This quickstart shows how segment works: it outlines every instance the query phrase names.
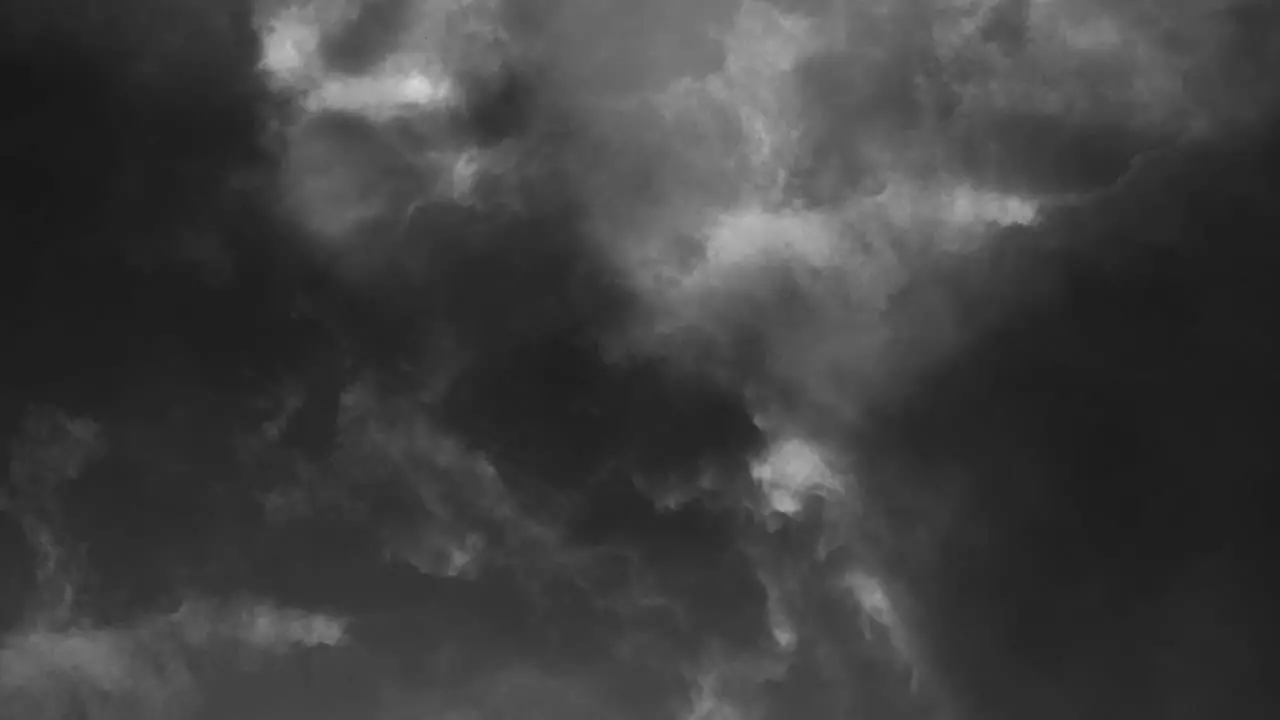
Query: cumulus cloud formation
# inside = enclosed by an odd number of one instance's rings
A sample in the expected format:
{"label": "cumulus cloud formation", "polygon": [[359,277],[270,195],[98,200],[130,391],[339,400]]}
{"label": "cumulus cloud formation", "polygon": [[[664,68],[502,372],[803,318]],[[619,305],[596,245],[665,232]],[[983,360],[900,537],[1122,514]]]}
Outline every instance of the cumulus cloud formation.
{"label": "cumulus cloud formation", "polygon": [[766,499],[766,506],[771,511],[790,516],[796,515],[803,511],[805,502],[810,496],[824,496],[842,493],[843,485],[827,466],[819,451],[808,442],[796,439],[790,439],[775,444],[766,455],[753,464],[752,473]]}

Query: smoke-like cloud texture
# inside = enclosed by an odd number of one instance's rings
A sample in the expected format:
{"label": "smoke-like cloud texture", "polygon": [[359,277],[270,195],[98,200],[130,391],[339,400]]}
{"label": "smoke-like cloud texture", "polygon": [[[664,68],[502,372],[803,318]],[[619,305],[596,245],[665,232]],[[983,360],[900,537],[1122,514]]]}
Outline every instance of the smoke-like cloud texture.
{"label": "smoke-like cloud texture", "polygon": [[6,137],[4,320],[0,425],[10,441],[1,512],[0,717],[11,718],[590,718],[702,720],[797,718],[1262,718],[1276,715],[1269,520],[1261,494],[1278,469],[1269,434],[1277,405],[1274,272],[1280,151],[1275,129],[1280,15],[1253,0],[1102,3],[1059,0],[129,0],[111,5],[62,0],[3,9],[4,70],[21,109]]}

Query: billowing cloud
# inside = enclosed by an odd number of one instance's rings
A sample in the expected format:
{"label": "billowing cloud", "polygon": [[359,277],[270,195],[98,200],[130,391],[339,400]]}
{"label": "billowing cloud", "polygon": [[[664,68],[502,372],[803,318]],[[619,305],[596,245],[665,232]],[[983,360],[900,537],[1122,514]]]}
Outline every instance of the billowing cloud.
{"label": "billowing cloud", "polygon": [[824,460],[819,450],[810,443],[800,439],[790,439],[775,443],[764,456],[756,460],[752,467],[752,473],[764,497],[766,510],[789,516],[795,516],[803,512],[806,501],[811,497],[827,497],[843,494],[844,486]]}

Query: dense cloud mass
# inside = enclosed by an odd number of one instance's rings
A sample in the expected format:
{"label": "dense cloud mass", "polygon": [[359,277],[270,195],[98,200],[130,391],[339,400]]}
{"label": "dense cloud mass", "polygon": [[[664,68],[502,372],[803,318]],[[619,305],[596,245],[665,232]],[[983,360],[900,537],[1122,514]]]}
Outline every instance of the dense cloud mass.
{"label": "dense cloud mass", "polygon": [[1104,3],[1054,0],[129,0],[114,3],[12,2],[0,11],[1,66],[17,104],[5,137],[0,373],[0,716],[3,720],[295,718],[888,719],[1266,718],[1278,715],[1267,487],[1280,471],[1269,433],[1280,405],[1277,293],[1280,149],[1272,68],[1280,63],[1280,14],[1254,0]]}

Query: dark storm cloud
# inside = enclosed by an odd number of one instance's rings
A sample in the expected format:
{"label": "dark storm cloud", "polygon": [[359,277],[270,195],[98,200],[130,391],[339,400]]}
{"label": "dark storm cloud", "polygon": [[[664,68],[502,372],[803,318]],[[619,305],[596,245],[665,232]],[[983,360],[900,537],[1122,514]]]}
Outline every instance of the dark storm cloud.
{"label": "dark storm cloud", "polygon": [[[449,377],[425,403],[426,420],[489,466],[487,478],[433,471],[431,448],[401,472],[423,489],[425,517],[413,517],[390,536],[392,556],[407,560],[423,572],[486,585],[512,572],[532,583],[522,589],[546,626],[564,634],[569,645],[623,652],[643,669],[635,683],[666,678],[666,693],[682,691],[670,666],[714,638],[731,648],[768,641],[764,593],[749,560],[738,556],[734,527],[743,498],[752,495],[745,455],[761,445],[760,433],[735,388],[710,386],[695,368],[672,368],[652,357],[614,351],[609,344],[640,308],[627,268],[619,268],[617,252],[629,230],[609,214],[635,203],[626,184],[647,166],[682,182],[678,147],[664,146],[653,159],[633,152],[637,115],[625,107],[665,73],[706,73],[695,65],[664,70],[647,67],[639,49],[630,57],[624,46],[609,64],[591,63],[591,54],[611,51],[608,33],[593,34],[595,14],[567,9],[538,18],[548,25],[510,29],[515,47],[544,43],[549,55],[532,58],[542,74],[517,72],[512,81],[527,84],[534,112],[497,140],[463,131],[436,139],[444,182],[426,183],[419,201],[395,234],[336,233],[338,265],[368,249],[388,259],[353,284],[374,286],[389,305],[419,316],[422,330],[458,361]],[[365,112],[369,131],[394,138],[435,112],[472,120],[474,94],[465,73],[458,93],[398,124],[381,121],[393,112]],[[466,497],[490,483],[520,506],[566,506],[551,525],[528,525],[536,538],[519,529],[533,514],[500,516],[490,497],[476,505]],[[652,20],[641,35],[645,39],[698,31],[650,8],[635,9]],[[460,573],[449,563],[478,549]],[[761,39],[774,29],[767,13],[761,13]],[[759,138],[760,152],[769,155],[769,138]],[[350,172],[354,166],[337,161],[336,172]],[[571,607],[581,607],[574,622],[566,623]],[[742,55],[742,75],[755,69]],[[566,82],[584,74],[595,81]]]}
{"label": "dark storm cloud", "polygon": [[1188,2],[1171,9],[1140,2],[1120,8],[1097,3],[924,1],[903,3],[847,2],[798,3],[825,20],[839,38],[831,47],[809,59],[801,71],[809,124],[806,158],[796,180],[796,191],[824,202],[834,194],[876,179],[885,164],[957,172],[992,189],[1035,194],[1078,192],[1105,185],[1121,176],[1135,155],[1188,133],[1227,132],[1274,106],[1275,93],[1253,79],[1276,47],[1273,41],[1244,52],[1236,38],[1246,31],[1240,20],[1251,3]]}
{"label": "dark storm cloud", "polygon": [[[1129,171],[1134,159],[1185,134],[1218,135],[1257,116],[1248,68],[1267,48],[1234,55],[1226,31],[1185,5],[1168,14],[1062,2],[593,3],[389,2],[258,7],[259,52],[244,15],[231,34],[197,3],[145,23],[118,22],[127,60],[45,53],[75,93],[41,95],[23,129],[58,131],[20,154],[33,202],[16,206],[30,230],[58,230],[72,246],[146,259],[156,271],[146,284],[47,261],[53,283],[19,283],[46,353],[28,362],[62,386],[102,338],[166,336],[177,352],[137,341],[95,380],[113,389],[65,393],[80,406],[102,405],[118,458],[147,456],[116,472],[168,476],[161,456],[188,454],[182,433],[242,439],[234,462],[202,454],[184,474],[228,475],[192,496],[217,501],[221,544],[185,575],[212,586],[260,585],[290,604],[330,603],[369,611],[352,626],[365,651],[455,667],[425,680],[406,670],[386,682],[445,689],[386,702],[406,712],[609,714],[615,694],[663,716],[716,717],[923,713],[908,684],[974,713],[1052,709],[1098,715],[1083,689],[1128,702],[1082,659],[1101,647],[1112,679],[1147,672],[1126,633],[1149,600],[1142,638],[1161,642],[1180,683],[1212,672],[1186,659],[1213,642],[1243,657],[1246,592],[1228,589],[1236,567],[1226,551],[1142,585],[1123,553],[1156,558],[1175,537],[1158,515],[1128,522],[1159,483],[1134,466],[1096,470],[1090,462],[1123,445],[1206,438],[1248,470],[1249,434],[1230,435],[1174,399],[1204,374],[1161,313],[1176,306],[1181,269],[1129,273],[1128,238],[1160,228],[1187,236],[1207,223],[1197,204],[1165,200],[1182,179],[1238,174],[1206,149],[1198,169]],[[1191,505],[1229,514],[1212,489],[1193,489],[1158,506],[1189,523]],[[1177,634],[1201,606],[1242,619],[1225,634]],[[278,403],[255,419],[206,397],[257,397],[283,386]],[[1232,227],[1219,205],[1249,194],[1215,182],[1187,192]],[[1208,252],[1194,258],[1244,294],[1266,291]],[[1126,468],[1138,479],[1112,495],[1115,516],[1094,522],[1097,494]],[[275,155],[261,154],[265,87],[277,92]],[[213,291],[169,270],[223,264],[223,287]],[[93,278],[100,316],[65,295]],[[1196,701],[1212,708],[1230,680],[1222,669]],[[1235,319],[1231,297],[1206,292],[1203,306]],[[73,220],[112,230],[94,246]],[[165,353],[198,359],[152,373]],[[123,484],[113,507],[150,495]],[[79,157],[92,172],[62,176],[56,170]],[[1057,517],[1061,507],[1077,509],[1085,530]],[[1131,308],[1142,320],[1109,330]]]}
{"label": "dark storm cloud", "polygon": [[[1266,276],[1278,258],[1269,237],[1274,230],[1275,139],[1254,137],[1180,148],[1143,167],[1107,198],[1047,220],[1041,231],[1075,233],[1070,247],[1040,259],[1060,278],[1057,291],[1039,301],[1008,306],[994,326],[978,334],[964,350],[920,378],[905,403],[886,408],[854,442],[871,496],[916,505],[896,533],[922,521],[933,535],[919,553],[906,552],[889,571],[904,581],[903,610],[919,644],[923,669],[966,714],[975,717],[1074,717],[1158,713],[1183,702],[1189,718],[1225,712],[1263,717],[1275,706],[1262,682],[1267,651],[1247,638],[1269,626],[1257,552],[1266,524],[1248,499],[1274,472],[1275,458],[1260,434],[1274,412],[1274,303]],[[952,523],[928,522],[930,499],[951,497]],[[1187,614],[1187,582],[1207,593],[1198,613]],[[1225,679],[1218,664],[1256,668]],[[1196,655],[1200,643],[1213,643],[1219,654]]]}
{"label": "dark storm cloud", "polygon": [[407,0],[374,0],[356,4],[353,18],[342,27],[322,38],[319,49],[322,58],[329,66],[341,72],[355,74],[365,71],[381,59],[397,42],[399,34],[405,30],[412,4]]}
{"label": "dark storm cloud", "polygon": [[[549,79],[495,62],[493,73],[517,73],[511,80],[535,96],[536,113],[495,148],[467,146],[474,138],[465,132],[436,134],[419,146],[407,141],[415,129],[432,126],[433,117],[458,112],[464,127],[473,117],[466,84],[453,96],[445,88],[438,106],[424,105],[401,122],[387,122],[382,111],[347,110],[341,122],[354,130],[341,136],[320,130],[339,121],[336,111],[319,106],[300,125],[317,129],[290,139],[299,161],[283,181],[300,202],[293,207],[328,247],[323,251],[353,291],[374,293],[388,312],[403,313],[423,335],[422,346],[447,347],[460,360],[459,373],[440,400],[437,415],[449,429],[463,433],[496,463],[534,463],[521,470],[575,486],[600,473],[615,444],[629,457],[637,428],[612,428],[612,417],[630,413],[641,399],[653,399],[655,419],[707,413],[713,429],[726,421],[751,427],[746,416],[734,418],[733,400],[689,385],[697,393],[678,408],[672,394],[683,381],[648,360],[612,368],[602,355],[603,341],[633,313],[636,300],[612,257],[612,242],[593,235],[589,208],[576,195],[583,142],[557,126],[567,121],[569,131],[598,120],[601,89],[581,89],[578,98],[565,100],[566,89],[555,86],[559,64],[573,62],[584,71],[612,73],[583,62],[586,48],[561,58],[575,46],[562,43],[546,46],[552,56],[531,59],[554,66]],[[490,50],[520,54],[524,44],[538,45],[596,23],[569,6],[541,15],[527,28],[507,16],[489,35],[515,38]],[[305,53],[306,20],[286,17],[275,24],[267,45],[288,46]],[[673,19],[652,9],[650,36],[676,30]],[[403,85],[381,99],[387,106],[406,101]],[[604,40],[584,32],[572,42],[594,46]],[[619,434],[598,442],[583,432]],[[576,454],[582,459],[562,468],[558,465]],[[623,64],[641,67],[639,55]],[[751,436],[736,427],[729,434]],[[631,461],[614,458],[620,468]]]}
{"label": "dark storm cloud", "polygon": [[[774,66],[780,80],[746,86],[783,104],[815,134],[764,160],[766,169],[804,168],[806,145],[825,138],[848,150],[853,168],[834,170],[833,194],[800,192],[819,209],[775,208],[766,194],[744,193],[747,209],[733,208],[735,192],[705,192],[707,226],[675,202],[657,202],[634,238],[654,252],[635,254],[642,289],[651,281],[655,314],[650,349],[716,376],[755,384],[754,402],[828,440],[841,432],[832,417],[880,428],[901,401],[922,417],[955,418],[934,431],[963,449],[976,423],[958,403],[959,416],[939,412],[916,382],[961,365],[1004,325],[1005,308],[1050,306],[1079,291],[1077,271],[1060,268],[1062,248],[1095,246],[1102,261],[1136,235],[1184,234],[1204,222],[1158,198],[1179,194],[1162,180],[1136,181],[1129,169],[1157,148],[1185,135],[1228,136],[1267,105],[1264,96],[1251,110],[1248,95],[1218,96],[1207,81],[1182,90],[1177,77],[1191,65],[1202,79],[1229,75],[1217,31],[1195,25],[1193,11],[1153,30],[1152,17],[1040,3],[1029,17],[1029,39],[1018,61],[1000,59],[1018,48],[990,49],[968,38],[963,22],[950,45],[903,50],[913,37],[933,44],[945,19],[929,13],[875,19],[867,39],[847,51],[819,49],[790,76],[786,62]],[[948,482],[945,461],[938,482],[919,489],[882,467],[854,477],[886,494],[856,520],[870,536],[871,571],[924,577],[920,597],[929,597],[929,573],[964,584],[962,548],[933,557],[942,541],[919,535],[912,519],[963,538],[1032,511],[999,509],[1004,502],[1048,512],[1066,501],[1017,476],[1042,472],[1041,460],[995,441],[972,462],[1010,480],[974,499],[963,479]],[[890,578],[905,653],[928,670],[930,642],[951,632],[952,623],[936,620]],[[998,673],[1017,664],[978,637],[969,639],[993,657],[956,641],[956,672],[990,672],[991,685],[972,690],[979,698],[1002,694],[1016,705],[1018,682],[1033,688],[1034,678],[1017,676],[1002,688]],[[1059,391],[1019,404],[1030,417],[1067,416],[1051,400],[1071,393]],[[999,618],[1000,591],[956,600]],[[1116,356],[1082,349],[1078,362],[1121,372]],[[1022,376],[994,370],[956,384],[976,388]],[[776,108],[731,97],[748,118],[763,120]],[[1081,615],[1105,616],[1105,578]],[[820,85],[827,72],[828,91],[792,94],[793,77]],[[851,85],[866,93],[844,107],[825,104]],[[1055,212],[1056,196],[1090,198],[1070,211]],[[1102,227],[1112,212],[1132,218],[1125,229]],[[854,455],[879,452],[873,438],[849,448]],[[1028,348],[1058,348],[1047,328],[1043,340],[1027,340]],[[1166,42],[1170,33],[1192,40],[1189,52]],[[1003,565],[1016,577],[1021,566],[987,558],[993,574]],[[967,53],[969,77],[948,77]],[[1142,199],[1144,221],[1124,209]],[[1009,434],[1037,432],[1015,421]],[[906,447],[900,461],[911,467],[914,448]],[[1104,452],[1088,445],[1078,451],[1084,457]],[[944,100],[954,104],[946,113],[932,114]],[[1069,423],[1056,432],[1065,439],[1073,429]],[[911,567],[918,552],[924,569]]]}

